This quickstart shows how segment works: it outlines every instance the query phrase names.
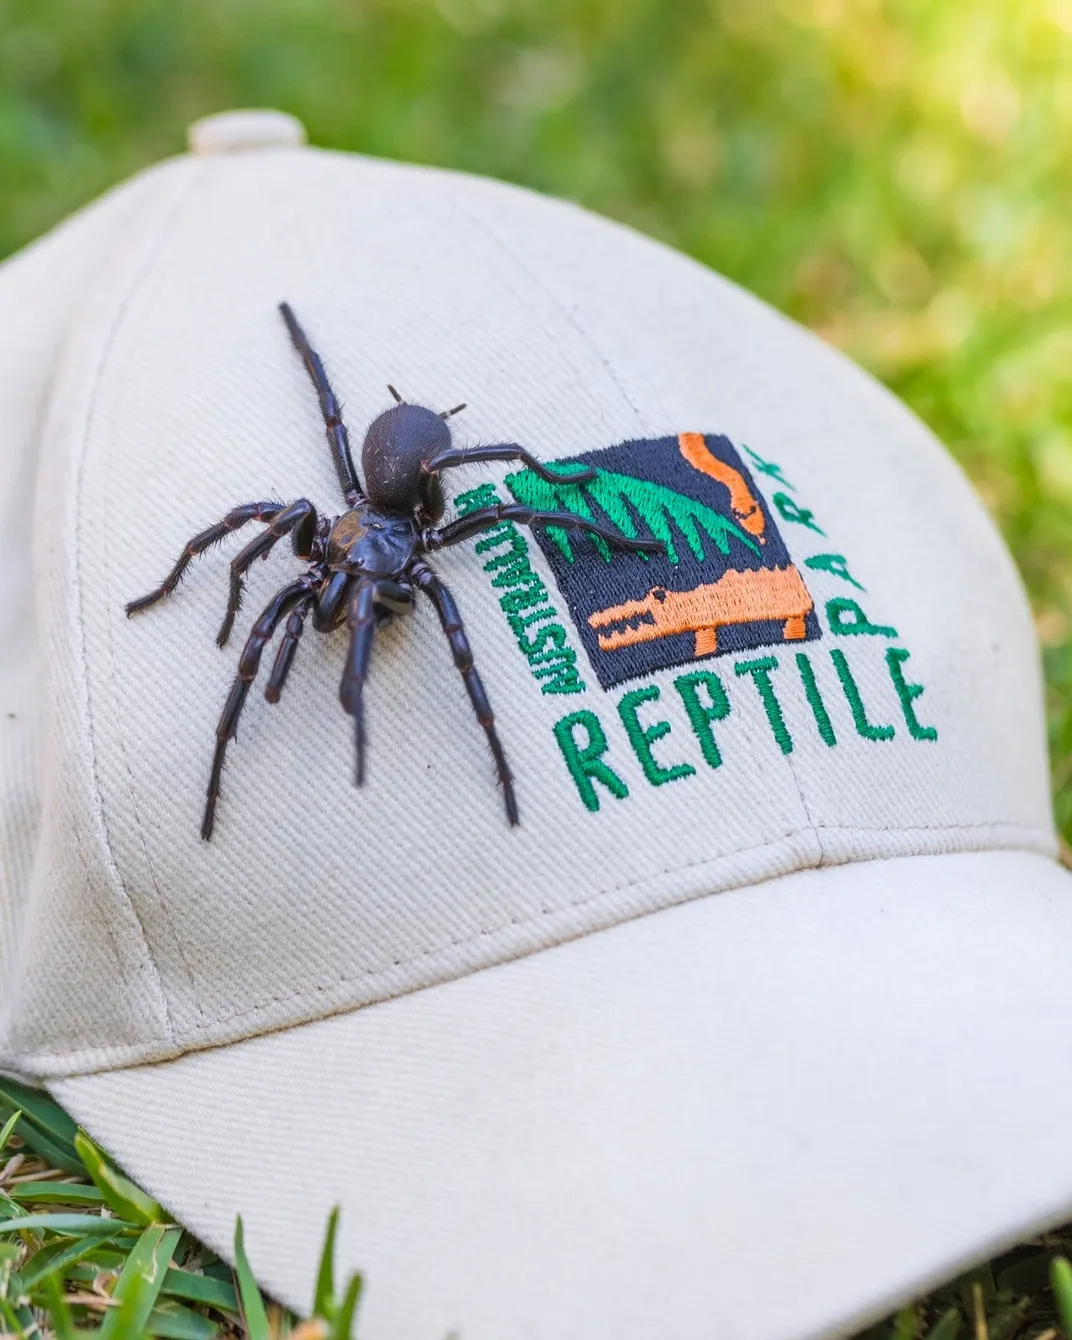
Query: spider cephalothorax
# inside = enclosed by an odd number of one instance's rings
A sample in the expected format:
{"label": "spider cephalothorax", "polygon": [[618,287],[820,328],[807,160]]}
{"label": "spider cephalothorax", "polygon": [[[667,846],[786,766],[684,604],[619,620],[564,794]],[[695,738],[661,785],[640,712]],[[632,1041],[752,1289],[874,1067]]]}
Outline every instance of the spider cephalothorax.
{"label": "spider cephalothorax", "polygon": [[334,518],[320,517],[310,500],[252,502],[233,508],[222,520],[190,539],[161,586],[125,606],[130,616],[173,593],[191,560],[249,521],[268,522],[267,528],[232,559],[228,605],[216,642],[226,644],[241,604],[245,571],[289,533],[295,555],[309,564],[305,571],[275,594],[253,625],[240,658],[236,676],[219,721],[201,832],[206,841],[212,834],[227,743],[234,738],[245,699],[258,671],[263,651],[285,618],[285,627],[265,691],[268,701],[278,702],[309,613],[316,631],[329,632],[346,623],[351,637],[340,689],[341,705],[354,719],[357,785],[364,781],[363,695],[376,627],[412,607],[417,591],[423,591],[434,604],[477,717],[491,748],[510,824],[519,820],[512,778],[455,600],[423,556],[483,532],[504,520],[590,532],[620,549],[663,553],[664,545],[655,539],[634,539],[569,512],[542,512],[517,504],[495,504],[436,528],[445,508],[440,471],[472,462],[518,461],[551,483],[583,484],[595,471],[553,472],[517,443],[502,443],[465,448],[454,447],[447,419],[464,405],[440,413],[406,402],[389,386],[397,403],[372,421],[361,450],[365,487],[358,480],[340,407],[320,361],[286,302],[279,308],[317,392],[336,471],[347,510]]}

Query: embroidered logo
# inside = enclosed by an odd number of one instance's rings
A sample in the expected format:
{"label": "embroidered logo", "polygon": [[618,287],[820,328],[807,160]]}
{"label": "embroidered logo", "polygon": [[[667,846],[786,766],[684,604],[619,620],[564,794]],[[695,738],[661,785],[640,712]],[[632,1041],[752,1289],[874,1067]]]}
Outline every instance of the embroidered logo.
{"label": "embroidered logo", "polygon": [[743,461],[725,436],[684,431],[675,437],[632,441],[581,454],[555,468],[596,468],[597,478],[579,486],[551,483],[526,470],[507,476],[505,484],[518,502],[539,509],[566,511],[613,525],[630,537],[650,533],[666,543],[666,556],[612,554],[605,542],[554,528],[536,534],[598,680],[604,689],[658,670],[725,653],[819,638],[821,632],[812,597]]}
{"label": "embroidered logo", "polygon": [[[677,665],[689,666],[669,681],[635,684],[614,698],[593,695],[553,723],[554,740],[581,804],[591,813],[627,800],[638,783],[659,787],[718,771],[732,752],[735,720],[756,699],[769,726],[769,748],[789,756],[798,748],[888,748],[892,741],[934,744],[940,729],[918,713],[925,686],[915,679],[896,626],[870,616],[880,613],[866,587],[778,463],[741,444],[750,466],[724,436],[686,432],[673,437],[624,443],[573,457],[574,468],[595,468],[597,475],[583,484],[548,483],[523,470],[504,481],[518,504],[595,519],[628,535],[653,534],[666,544],[665,556],[642,558],[609,550],[602,542],[562,528],[523,534],[507,519],[475,544],[513,636],[543,694],[588,695],[589,688],[579,671],[586,654],[603,689]],[[529,561],[532,543],[538,543],[572,616],[573,630],[559,617],[550,585]],[[455,498],[459,515],[506,501],[489,482]],[[791,536],[798,562],[791,561],[774,516]],[[801,644],[821,637],[823,646],[806,651]],[[796,698],[795,713],[787,717],[782,704]],[[571,646],[575,628],[585,650]]]}

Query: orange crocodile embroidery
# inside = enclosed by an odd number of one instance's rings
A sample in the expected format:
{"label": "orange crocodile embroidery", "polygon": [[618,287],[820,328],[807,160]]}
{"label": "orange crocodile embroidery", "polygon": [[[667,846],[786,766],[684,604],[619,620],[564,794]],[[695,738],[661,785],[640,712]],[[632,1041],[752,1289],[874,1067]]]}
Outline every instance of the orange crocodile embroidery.
{"label": "orange crocodile embroidery", "polygon": [[741,571],[729,569],[716,582],[680,592],[654,586],[645,597],[598,611],[588,618],[589,625],[597,631],[599,647],[603,652],[692,631],[695,635],[695,657],[711,655],[718,649],[718,630],[721,626],[769,621],[781,621],[783,641],[800,641],[806,637],[806,619],[814,604],[797,569],[791,565],[784,568]]}

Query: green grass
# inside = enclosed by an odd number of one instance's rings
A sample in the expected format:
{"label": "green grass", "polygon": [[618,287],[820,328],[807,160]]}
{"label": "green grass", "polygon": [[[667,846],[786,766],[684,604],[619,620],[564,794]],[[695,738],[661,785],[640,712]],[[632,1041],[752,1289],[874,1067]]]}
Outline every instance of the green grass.
{"label": "green grass", "polygon": [[361,1287],[360,1275],[349,1278],[339,1298],[334,1283],[334,1250],[337,1213],[329,1221],[309,1319],[305,1324],[261,1294],[244,1249],[241,1219],[236,1222],[233,1270],[169,1219],[165,1210],[125,1177],[56,1104],[42,1094],[0,1080],[0,1269],[0,1327],[5,1335],[34,1340],[43,1324],[59,1340],[70,1340],[91,1331],[102,1340],[135,1340],[148,1335],[174,1340],[209,1340],[246,1335],[251,1340],[350,1340]]}
{"label": "green grass", "polygon": [[[744,284],[856,357],[918,410],[963,462],[999,522],[1026,578],[1045,652],[1057,816],[1067,842],[1072,828],[1072,0],[385,0],[0,0],[0,255],[6,254],[130,171],[181,148],[188,121],[228,105],[279,105],[303,118],[315,143],[485,172],[575,199],[675,244]],[[5,1236],[3,1327],[27,1325],[13,1280],[46,1257],[29,1297],[61,1338],[121,1311],[59,1299],[100,1288],[136,1320],[147,1307],[143,1290],[118,1284],[137,1250],[144,1265],[170,1250],[177,1269],[229,1292],[227,1307],[168,1292],[171,1270],[147,1314],[148,1333],[177,1336],[183,1325],[239,1330],[228,1273],[188,1237],[137,1217],[107,1242],[49,1227]],[[1055,1267],[1062,1309],[1049,1286],[1051,1261],[1072,1253],[1072,1232],[1053,1234],[948,1287],[874,1332],[880,1336],[1025,1340],[1060,1324],[1072,1340],[1072,1268]],[[27,1112],[10,1141],[33,1134],[58,1178],[23,1151],[26,1181],[12,1203],[36,1215],[99,1215],[107,1174],[53,1143]],[[289,1325],[278,1309],[262,1315],[248,1296],[250,1334]],[[76,1242],[87,1254],[65,1266]]]}

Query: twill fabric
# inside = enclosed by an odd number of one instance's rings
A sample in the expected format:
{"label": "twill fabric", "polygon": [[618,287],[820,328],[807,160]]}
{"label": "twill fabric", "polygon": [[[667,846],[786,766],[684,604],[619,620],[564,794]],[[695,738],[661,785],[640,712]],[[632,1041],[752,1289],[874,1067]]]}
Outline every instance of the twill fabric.
{"label": "twill fabric", "polygon": [[[110,249],[82,302],[107,310],[107,320],[80,320],[59,359],[38,462],[37,595],[53,777],[43,778],[43,842],[18,897],[25,907],[6,1054],[32,1075],[159,1059],[382,999],[688,899],[819,863],[991,847],[1052,851],[1036,657],[1020,585],[992,528],[947,455],[895,401],[833,353],[733,287],[656,245],[563,205],[469,178],[300,150],[266,151],[229,159],[183,160],[155,171],[134,245]],[[306,637],[290,689],[274,708],[253,695],[229,762],[216,842],[201,843],[197,824],[216,719],[238,656],[212,647],[226,585],[221,554],[201,558],[168,604],[129,622],[123,604],[156,582],[188,536],[245,498],[310,496],[318,506],[339,508],[315,400],[275,309],[290,300],[326,356],[355,435],[384,406],[387,381],[434,407],[470,400],[456,431],[469,440],[521,440],[547,459],[680,426],[721,432],[777,459],[821,507],[823,525],[910,647],[942,738],[930,749],[902,736],[880,747],[847,733],[835,768],[811,730],[790,758],[773,748],[757,694],[737,694],[738,756],[675,795],[633,784],[628,805],[607,806],[576,842],[561,842],[564,826],[584,820],[550,734],[563,702],[534,693],[470,551],[459,547],[436,560],[463,611],[515,771],[525,821],[508,845],[485,749],[432,610],[424,604],[379,639],[368,693],[369,785],[354,798],[350,731],[335,702],[346,638]],[[252,613],[297,567],[283,546],[251,575],[245,610]],[[871,657],[862,689],[890,698],[880,658]],[[982,718],[975,710],[976,686],[1003,706]],[[816,572],[816,600],[842,585]],[[485,476],[474,468],[449,480],[456,490]],[[810,534],[783,526],[792,553]]]}
{"label": "twill fabric", "polygon": [[[0,657],[0,1070],[52,1091],[137,1181],[225,1256],[240,1211],[258,1279],[295,1309],[308,1306],[323,1215],[341,1203],[340,1268],[366,1271],[369,1340],[642,1340],[801,1340],[844,1333],[984,1253],[1072,1214],[1072,1062],[1066,1048],[1072,885],[1055,858],[1038,651],[1021,581],[993,525],[950,456],[901,404],[839,354],[699,264],[572,205],[471,176],[307,149],[293,119],[247,112],[194,127],[194,153],[148,169],[0,268]],[[509,522],[430,558],[459,605],[516,782],[522,823],[508,827],[486,742],[430,602],[377,631],[366,695],[367,784],[355,790],[352,724],[337,701],[348,635],[307,632],[278,705],[253,688],[227,760],[213,841],[198,836],[216,728],[250,626],[271,595],[305,569],[286,540],[252,570],[231,645],[216,648],[230,561],[256,525],[194,561],[173,597],[129,620],[123,607],[159,582],[189,539],[242,502],[308,498],[327,517],[343,512],[315,394],[277,311],[285,299],[324,360],[355,446],[392,395],[445,411],[457,446],[516,441],[551,465],[589,461],[605,473],[562,497],[575,516],[600,505],[618,528],[666,528],[676,552],[640,559]],[[540,494],[541,480],[516,462],[446,471],[448,517]],[[279,1152],[315,1149],[317,1191]]]}

